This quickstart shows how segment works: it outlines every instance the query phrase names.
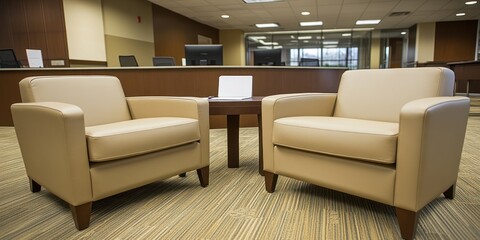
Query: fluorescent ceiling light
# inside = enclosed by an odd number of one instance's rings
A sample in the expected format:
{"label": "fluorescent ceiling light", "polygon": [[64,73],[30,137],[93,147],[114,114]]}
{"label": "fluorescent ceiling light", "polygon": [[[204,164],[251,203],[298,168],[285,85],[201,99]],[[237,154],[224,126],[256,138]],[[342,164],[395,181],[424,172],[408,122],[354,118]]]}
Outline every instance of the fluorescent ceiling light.
{"label": "fluorescent ceiling light", "polygon": [[226,15],[221,15],[222,18],[226,19],[230,17],[231,16],[224,14]]}
{"label": "fluorescent ceiling light", "polygon": [[457,13],[456,16],[465,16],[466,14],[462,12],[463,13]]}
{"label": "fluorescent ceiling light", "polygon": [[[257,49],[272,49],[272,47],[270,46],[257,46]],[[274,46],[273,49],[280,49],[284,47],[281,46]]]}
{"label": "fluorescent ceiling light", "polygon": [[261,24],[256,24],[254,25],[258,28],[269,28],[278,27],[280,26],[276,23],[265,23]]}
{"label": "fluorescent ceiling light", "polygon": [[323,25],[323,22],[321,21],[312,21],[310,22],[300,22],[300,26],[319,26]]}
{"label": "fluorescent ceiling light", "polygon": [[268,37],[264,36],[249,36],[249,40],[250,39],[254,41],[255,41],[259,42],[257,41],[265,39]]}
{"label": "fluorescent ceiling light", "polygon": [[253,3],[264,3],[271,2],[284,1],[282,0],[243,0],[244,2],[248,4]]}
{"label": "fluorescent ceiling light", "polygon": [[402,34],[400,35],[405,35],[407,33],[404,31],[400,33]]}
{"label": "fluorescent ceiling light", "polygon": [[351,36],[351,33],[343,33],[342,36],[346,37]]}
{"label": "fluorescent ceiling light", "polygon": [[278,42],[266,42],[262,40],[259,40],[260,43],[264,45],[278,45]]}
{"label": "fluorescent ceiling light", "polygon": [[312,36],[299,36],[298,38],[299,40],[303,40],[312,39]]}
{"label": "fluorescent ceiling light", "polygon": [[323,44],[328,45],[334,44],[338,44],[338,41],[324,41]]}
{"label": "fluorescent ceiling light", "polygon": [[310,12],[306,11],[302,11],[304,12],[301,12],[301,15],[306,16],[310,15]]}
{"label": "fluorescent ceiling light", "polygon": [[467,5],[473,5],[477,3],[477,1],[468,1],[464,3]]}
{"label": "fluorescent ceiling light", "polygon": [[376,19],[374,20],[358,20],[356,21],[356,25],[366,25],[373,24],[377,24],[382,20]]}

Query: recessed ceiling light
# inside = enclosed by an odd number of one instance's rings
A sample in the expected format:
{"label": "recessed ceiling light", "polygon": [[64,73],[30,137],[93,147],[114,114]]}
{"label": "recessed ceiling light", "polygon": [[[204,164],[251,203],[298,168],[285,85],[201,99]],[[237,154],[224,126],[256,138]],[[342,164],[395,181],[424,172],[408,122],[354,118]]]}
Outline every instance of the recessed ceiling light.
{"label": "recessed ceiling light", "polygon": [[468,1],[464,3],[467,5],[473,5],[477,3],[477,1]]}
{"label": "recessed ceiling light", "polygon": [[265,23],[261,24],[256,24],[254,25],[258,28],[269,28],[278,27],[280,26],[276,23]]}
{"label": "recessed ceiling light", "polygon": [[405,35],[406,34],[405,30],[404,32],[401,32],[401,35]]}
{"label": "recessed ceiling light", "polygon": [[222,18],[227,19],[231,16],[224,14],[226,15],[221,15]]}
{"label": "recessed ceiling light", "polygon": [[310,15],[310,12],[306,11],[302,12],[301,11],[301,15],[307,16]]}
{"label": "recessed ceiling light", "polygon": [[248,4],[253,3],[264,3],[271,2],[284,1],[282,0],[243,0],[244,2]]}
{"label": "recessed ceiling light", "polygon": [[312,21],[310,22],[301,22],[299,23],[301,27],[302,26],[319,26],[323,25],[323,22],[321,21]]}
{"label": "recessed ceiling light", "polygon": [[465,16],[466,14],[462,12],[463,13],[457,13],[456,16]]}
{"label": "recessed ceiling light", "polygon": [[351,36],[351,33],[343,33],[342,36],[346,37]]}
{"label": "recessed ceiling light", "polygon": [[375,20],[358,20],[356,21],[356,25],[366,25],[373,24],[377,24],[382,20],[377,19]]}

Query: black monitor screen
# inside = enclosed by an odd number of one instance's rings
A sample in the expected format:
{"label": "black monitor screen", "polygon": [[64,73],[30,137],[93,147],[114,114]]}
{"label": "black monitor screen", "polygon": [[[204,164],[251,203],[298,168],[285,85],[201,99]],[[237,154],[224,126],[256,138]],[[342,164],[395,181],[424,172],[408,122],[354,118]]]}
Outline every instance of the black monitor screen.
{"label": "black monitor screen", "polygon": [[0,68],[20,68],[20,66],[19,62],[18,62],[14,52],[13,49],[1,49],[0,52]]}
{"label": "black monitor screen", "polygon": [[280,66],[281,64],[281,49],[268,49],[266,50],[256,50],[252,53],[254,53],[254,65],[261,66]]}
{"label": "black monitor screen", "polygon": [[125,67],[137,67],[138,65],[138,64],[134,55],[120,55],[119,58],[120,66]]}
{"label": "black monitor screen", "polygon": [[186,64],[187,66],[200,65],[223,65],[223,45],[214,44],[212,45],[185,45],[185,52]]}

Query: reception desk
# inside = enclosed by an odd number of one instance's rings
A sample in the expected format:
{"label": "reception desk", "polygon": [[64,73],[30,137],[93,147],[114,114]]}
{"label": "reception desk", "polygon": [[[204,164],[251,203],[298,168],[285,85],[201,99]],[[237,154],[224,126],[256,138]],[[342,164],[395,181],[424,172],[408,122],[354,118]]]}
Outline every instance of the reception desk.
{"label": "reception desk", "polygon": [[[110,75],[118,77],[121,82],[126,96],[162,95],[171,96],[191,96],[204,97],[217,95],[218,79],[220,75],[253,75],[253,96],[265,96],[283,93],[310,92],[337,92],[341,76],[346,69],[340,68],[296,67],[233,66],[179,66],[177,67],[141,67],[119,68],[55,68],[33,69],[0,69],[0,126],[13,126],[10,110],[10,105],[21,101],[18,84],[21,79],[31,76],[50,75]],[[226,127],[226,122],[223,116],[211,116],[211,128]],[[257,120],[255,116],[242,116],[241,126],[256,126]]]}

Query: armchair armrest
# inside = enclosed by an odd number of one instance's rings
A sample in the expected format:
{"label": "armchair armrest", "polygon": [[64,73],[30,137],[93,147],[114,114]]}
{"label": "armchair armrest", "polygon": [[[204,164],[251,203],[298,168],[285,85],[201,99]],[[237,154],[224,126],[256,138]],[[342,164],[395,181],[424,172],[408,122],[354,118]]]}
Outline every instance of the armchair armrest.
{"label": "armchair armrest", "polygon": [[11,110],[15,129],[28,176],[41,185],[73,206],[77,206],[92,201],[92,195],[85,132],[83,112],[79,107],[68,104],[53,102],[41,102],[37,103],[19,103],[11,105]]}
{"label": "armchair armrest", "polygon": [[140,97],[127,97],[127,102],[130,109],[130,112],[133,119],[155,117],[180,117],[197,119],[199,121],[201,142],[202,146],[202,163],[208,165],[209,161],[209,104],[207,99],[194,97],[180,97],[158,96],[144,96]]}
{"label": "armchair armrest", "polygon": [[273,126],[274,121],[279,118],[295,116],[332,116],[334,109],[337,94],[333,93],[302,93],[298,94],[284,94],[269,96],[262,99],[262,123],[263,145],[264,170],[273,172],[273,146],[272,142]]}
{"label": "armchair armrest", "polygon": [[465,97],[435,97],[416,100],[408,103],[401,109],[400,117],[396,167],[397,171],[394,202],[395,206],[412,211],[417,211],[456,183],[466,129],[470,104],[470,100]]}

